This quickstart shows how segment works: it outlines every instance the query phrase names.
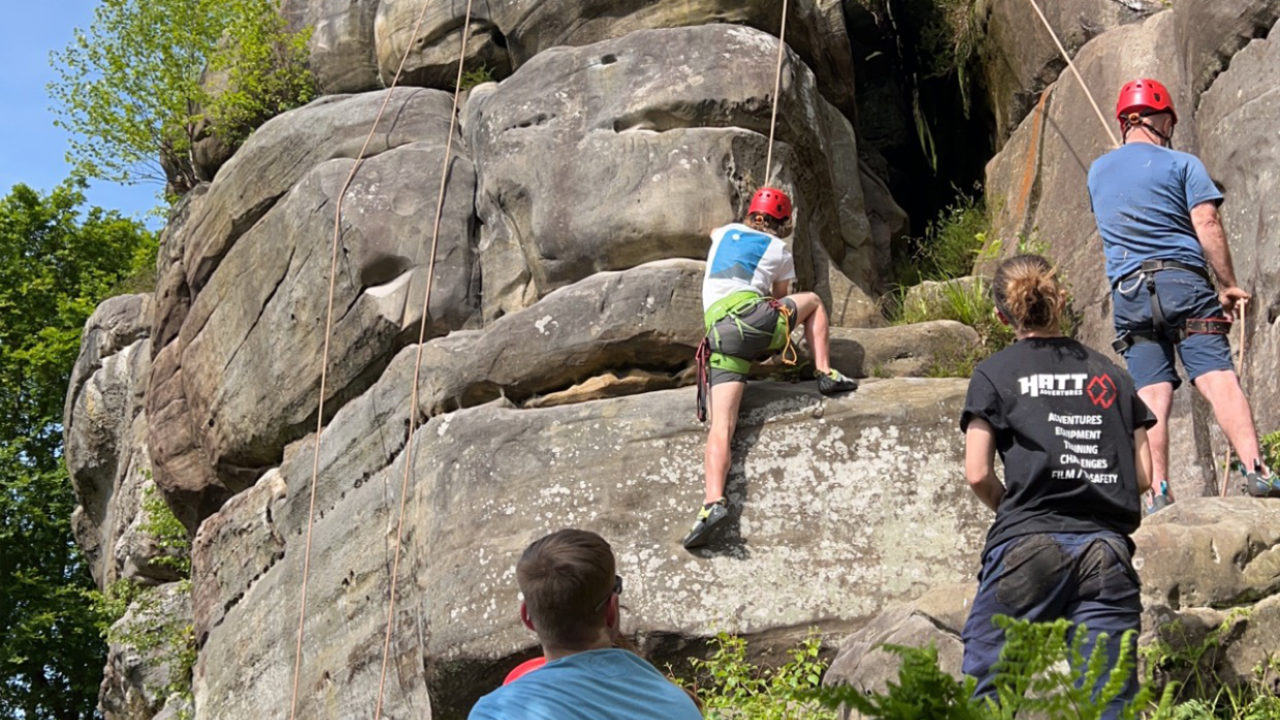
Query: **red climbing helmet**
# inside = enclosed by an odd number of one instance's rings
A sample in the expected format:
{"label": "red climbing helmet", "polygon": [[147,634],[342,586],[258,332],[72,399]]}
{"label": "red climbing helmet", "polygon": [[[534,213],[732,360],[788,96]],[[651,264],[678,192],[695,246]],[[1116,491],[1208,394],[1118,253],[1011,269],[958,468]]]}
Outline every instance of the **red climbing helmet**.
{"label": "red climbing helmet", "polygon": [[1148,78],[1142,78],[1125,83],[1117,97],[1116,116],[1119,121],[1122,133],[1127,127],[1131,113],[1147,114],[1167,111],[1173,115],[1173,120],[1176,125],[1177,117],[1170,94],[1165,86],[1158,81]]}
{"label": "red climbing helmet", "polygon": [[539,656],[520,663],[508,673],[503,682],[504,686],[509,684],[515,681],[531,672],[540,668],[546,664],[547,660],[545,656]]}
{"label": "red climbing helmet", "polygon": [[759,213],[768,215],[780,221],[786,221],[791,217],[792,205],[790,198],[780,190],[764,186],[755,193],[747,211],[748,215]]}

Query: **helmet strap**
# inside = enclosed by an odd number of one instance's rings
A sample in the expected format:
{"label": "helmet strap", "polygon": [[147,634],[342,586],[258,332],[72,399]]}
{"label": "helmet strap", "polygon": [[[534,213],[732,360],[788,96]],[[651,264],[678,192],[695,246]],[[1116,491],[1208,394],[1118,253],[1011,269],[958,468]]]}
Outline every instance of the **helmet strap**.
{"label": "helmet strap", "polygon": [[1172,148],[1171,134],[1165,134],[1159,130],[1146,120],[1144,116],[1137,112],[1133,112],[1123,116],[1124,128],[1123,136],[1127,142],[1127,136],[1129,131],[1135,129],[1142,129],[1159,138],[1163,147]]}

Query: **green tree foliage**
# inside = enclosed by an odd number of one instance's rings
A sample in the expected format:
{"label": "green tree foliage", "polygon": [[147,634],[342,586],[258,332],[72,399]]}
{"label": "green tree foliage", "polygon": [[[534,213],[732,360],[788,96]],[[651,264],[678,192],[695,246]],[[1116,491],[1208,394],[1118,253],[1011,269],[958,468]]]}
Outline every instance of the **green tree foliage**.
{"label": "green tree foliage", "polygon": [[285,110],[310,100],[315,90],[306,63],[309,31],[290,32],[274,0],[102,0],[88,30],[77,29],[72,44],[50,58],[59,78],[48,86],[60,126],[74,134],[68,158],[79,174],[121,182],[167,181],[171,189],[181,194],[203,179],[193,154],[196,140],[208,133],[232,144],[243,139],[257,124]]}
{"label": "green tree foliage", "polygon": [[83,325],[95,307],[123,278],[155,261],[155,238],[139,224],[95,207],[82,214],[83,196],[77,184],[65,184],[46,196],[20,184],[0,201],[0,483],[4,484],[0,499],[0,718],[92,718],[105,653],[89,594],[93,584],[71,536],[70,518],[75,502],[62,455],[62,408]]}

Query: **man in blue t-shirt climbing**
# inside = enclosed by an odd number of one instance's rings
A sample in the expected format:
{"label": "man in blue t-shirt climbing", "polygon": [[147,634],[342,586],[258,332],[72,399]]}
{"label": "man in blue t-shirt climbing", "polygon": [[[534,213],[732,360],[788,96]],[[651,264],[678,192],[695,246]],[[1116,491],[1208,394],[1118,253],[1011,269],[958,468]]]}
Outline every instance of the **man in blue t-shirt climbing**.
{"label": "man in blue t-shirt climbing", "polygon": [[468,720],[701,720],[702,715],[690,696],[637,654],[615,646],[619,638],[619,597],[623,586],[610,545],[595,532],[567,528],[543,537],[527,547],[516,566],[517,581],[524,598],[520,606],[521,620],[538,635],[547,663],[481,698],[469,713]]}
{"label": "man in blue t-shirt climbing", "polygon": [[[1232,364],[1227,333],[1233,318],[1251,296],[1238,286],[1218,207],[1224,198],[1197,157],[1170,148],[1177,117],[1168,89],[1155,80],[1143,78],[1125,84],[1119,94],[1116,110],[1124,145],[1095,160],[1088,173],[1088,189],[1106,257],[1106,273],[1111,286],[1117,351],[1123,355],[1142,399],[1158,419],[1148,432],[1153,466],[1152,513],[1173,501],[1168,489],[1168,423],[1174,391],[1181,383],[1173,362],[1175,349],[1191,382],[1211,404],[1216,418],[1246,470],[1245,490],[1254,497],[1280,497],[1280,483],[1263,463],[1252,413]],[[1211,268],[1221,289],[1215,291],[1209,272]]]}

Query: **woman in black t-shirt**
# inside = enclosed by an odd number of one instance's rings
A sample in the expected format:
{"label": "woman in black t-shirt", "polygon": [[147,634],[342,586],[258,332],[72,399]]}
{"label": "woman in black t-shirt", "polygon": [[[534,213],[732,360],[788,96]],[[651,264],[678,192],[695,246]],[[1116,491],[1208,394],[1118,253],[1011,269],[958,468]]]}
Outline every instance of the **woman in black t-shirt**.
{"label": "woman in black t-shirt", "polygon": [[[1140,494],[1150,487],[1150,463],[1145,430],[1156,420],[1137,395],[1130,376],[1111,361],[1058,331],[1066,296],[1047,260],[1037,255],[1020,255],[1004,261],[996,271],[992,290],[999,318],[1014,329],[1018,341],[978,365],[971,380],[960,425],[965,434],[965,475],[974,493],[997,513],[983,551],[979,589],[964,630],[964,672],[978,679],[977,696],[994,694],[993,669],[1004,643],[1003,631],[991,622],[997,613],[1038,622],[1065,618],[1085,627],[1084,656],[1088,658],[1101,633],[1106,633],[1109,664],[1113,668],[1121,651],[1125,630],[1138,630],[1140,612],[1139,581],[1131,563],[1132,544],[1128,537],[1140,523]],[[1109,706],[1105,718],[1115,717],[1137,689],[1132,671],[1125,690]],[[1004,466],[1004,484],[996,477],[994,458],[998,451]]]}

